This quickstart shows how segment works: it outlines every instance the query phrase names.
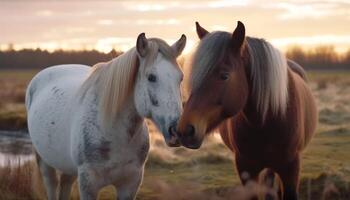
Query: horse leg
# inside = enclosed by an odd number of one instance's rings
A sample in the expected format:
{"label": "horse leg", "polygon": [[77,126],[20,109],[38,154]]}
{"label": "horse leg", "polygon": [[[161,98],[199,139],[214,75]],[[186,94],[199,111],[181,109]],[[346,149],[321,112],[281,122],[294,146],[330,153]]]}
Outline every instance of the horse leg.
{"label": "horse leg", "polygon": [[272,169],[268,169],[267,168],[266,173],[264,176],[264,182],[267,187],[272,188],[274,187],[275,175],[274,171],[270,170]]}
{"label": "horse leg", "polygon": [[267,187],[269,191],[268,190],[265,196],[265,200],[271,200],[275,199],[275,198],[271,192],[274,191],[275,175],[274,171],[270,170],[272,169],[267,169],[265,174],[264,175],[264,183]]}
{"label": "horse leg", "polygon": [[133,176],[130,176],[127,181],[123,182],[124,183],[117,188],[117,192],[118,196],[117,195],[117,200],[134,200],[136,196],[138,190],[143,178],[143,173],[144,169],[142,168],[140,171]]}
{"label": "horse leg", "polygon": [[277,171],[281,179],[283,187],[283,200],[297,200],[298,198],[299,177],[300,165],[300,158],[298,157],[296,158],[290,162],[283,164]]}
{"label": "horse leg", "polygon": [[99,189],[100,189],[98,180],[94,177],[93,172],[92,172],[89,170],[83,169],[85,170],[79,169],[78,172],[78,180],[80,196],[80,199],[87,200],[96,200],[97,198]]}
{"label": "horse leg", "polygon": [[57,188],[58,182],[56,174],[56,170],[45,163],[37,153],[36,154],[36,159],[37,163],[42,175],[48,199],[49,200],[56,200],[57,198]]}
{"label": "horse leg", "polygon": [[60,181],[59,199],[60,200],[69,200],[71,191],[72,185],[76,177],[65,174],[61,174]]}
{"label": "horse leg", "polygon": [[256,163],[245,158],[241,156],[236,155],[236,167],[239,174],[239,177],[243,185],[246,185],[247,182],[252,180],[256,182],[258,181],[258,177],[260,172],[262,169],[262,167],[261,167]]}

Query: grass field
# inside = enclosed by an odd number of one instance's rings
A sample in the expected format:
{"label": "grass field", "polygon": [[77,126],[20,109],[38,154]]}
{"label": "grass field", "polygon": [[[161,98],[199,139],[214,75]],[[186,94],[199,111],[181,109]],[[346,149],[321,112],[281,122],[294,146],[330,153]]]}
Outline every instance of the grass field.
{"label": "grass field", "polygon": [[[211,136],[200,150],[191,150],[183,148],[166,148],[162,138],[151,126],[151,150],[146,167],[144,180],[137,199],[246,199],[254,191],[258,190],[253,184],[245,188],[239,187],[239,181],[233,163],[233,156],[222,143],[218,136]],[[320,117],[317,133],[303,155],[302,168],[302,178],[300,191],[302,199],[350,199],[350,72],[311,72],[307,75],[310,79],[309,83],[317,100]],[[18,72],[0,71],[0,96],[2,100],[0,104],[0,129],[20,129],[26,127],[25,121],[26,117],[23,104],[25,86],[35,73],[34,71]],[[40,186],[40,181],[33,179],[31,175],[35,166],[30,162],[19,168],[10,169],[6,168],[0,169],[0,199],[41,199],[43,195]],[[113,199],[115,192],[114,188],[108,187],[100,192],[100,199]],[[71,198],[78,199],[76,185]],[[20,184],[16,188],[19,182],[29,183],[33,182],[36,184]]]}

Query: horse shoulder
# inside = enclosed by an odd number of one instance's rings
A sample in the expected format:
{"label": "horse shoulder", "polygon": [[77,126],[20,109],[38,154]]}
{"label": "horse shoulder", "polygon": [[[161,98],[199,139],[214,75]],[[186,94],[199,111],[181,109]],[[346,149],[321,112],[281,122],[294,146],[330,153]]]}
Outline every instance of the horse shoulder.
{"label": "horse shoulder", "polygon": [[143,165],[145,162],[147,158],[150,146],[149,137],[149,132],[146,123],[144,122],[141,129],[141,134],[140,141],[141,145],[139,145],[139,147],[137,151],[137,156],[140,164]]}
{"label": "horse shoulder", "polygon": [[246,119],[242,111],[235,116],[230,118],[229,118],[219,125],[219,132],[224,143],[232,152],[239,153],[239,150],[237,145],[238,141],[236,141],[239,134],[241,137],[243,132],[241,128],[247,126],[246,122],[245,124]]}

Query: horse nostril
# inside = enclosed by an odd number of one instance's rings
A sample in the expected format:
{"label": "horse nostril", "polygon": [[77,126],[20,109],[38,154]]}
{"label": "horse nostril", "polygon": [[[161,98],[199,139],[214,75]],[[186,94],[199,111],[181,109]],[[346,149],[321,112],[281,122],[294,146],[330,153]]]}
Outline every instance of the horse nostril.
{"label": "horse nostril", "polygon": [[172,136],[176,136],[176,125],[171,125],[168,130],[170,135]]}
{"label": "horse nostril", "polygon": [[187,125],[186,134],[187,132],[188,136],[193,137],[195,132],[195,129],[193,125]]}

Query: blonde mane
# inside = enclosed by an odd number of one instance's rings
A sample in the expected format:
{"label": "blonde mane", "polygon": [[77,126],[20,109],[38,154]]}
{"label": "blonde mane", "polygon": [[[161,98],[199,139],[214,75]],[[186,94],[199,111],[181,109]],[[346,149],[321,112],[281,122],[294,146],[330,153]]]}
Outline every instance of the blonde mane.
{"label": "blonde mane", "polygon": [[[251,93],[256,104],[256,108],[262,116],[263,122],[265,119],[269,110],[274,114],[280,114],[284,115],[287,107],[288,91],[287,59],[279,50],[275,48],[269,43],[262,39],[246,37],[246,48],[247,48],[250,60],[250,64],[247,66],[250,73],[250,80],[252,83]],[[192,91],[197,90],[205,80],[206,76],[216,67],[218,63],[222,62],[224,58],[231,55],[228,46],[230,44],[231,34],[224,32],[218,31],[210,34],[203,38],[199,44],[189,63],[190,67],[189,88]]]}
{"label": "blonde mane", "polygon": [[85,96],[88,90],[93,87],[96,89],[99,100],[99,106],[101,113],[102,121],[109,123],[114,119],[122,109],[127,101],[126,101],[133,92],[137,74],[140,69],[143,74],[146,68],[152,65],[156,59],[159,52],[167,59],[176,63],[174,53],[169,45],[162,40],[156,38],[148,39],[148,47],[147,54],[142,65],[140,63],[138,58],[137,51],[135,47],[110,61],[105,63],[99,63],[93,66],[91,70],[91,73],[85,81],[80,89],[82,99]]}
{"label": "blonde mane", "polygon": [[250,57],[250,74],[252,82],[252,94],[256,102],[256,108],[262,115],[263,122],[264,121],[269,110],[275,115],[279,114],[284,115],[286,111],[287,107],[288,97],[288,76],[287,71],[288,67],[286,58],[279,50],[275,48],[269,43],[262,39],[247,37],[246,39],[247,43],[247,47]]}

